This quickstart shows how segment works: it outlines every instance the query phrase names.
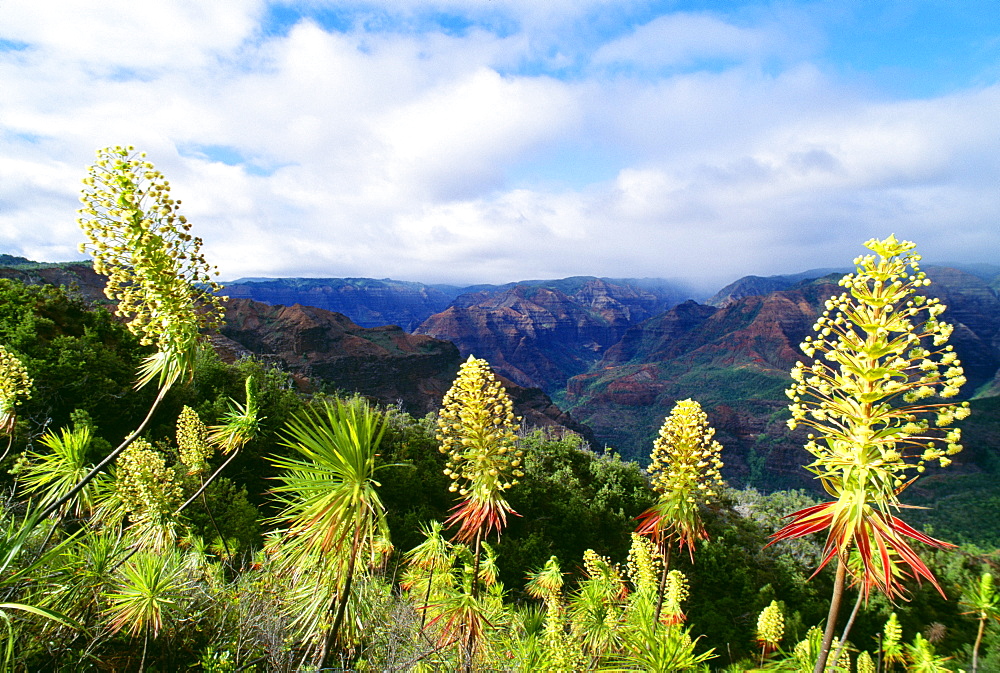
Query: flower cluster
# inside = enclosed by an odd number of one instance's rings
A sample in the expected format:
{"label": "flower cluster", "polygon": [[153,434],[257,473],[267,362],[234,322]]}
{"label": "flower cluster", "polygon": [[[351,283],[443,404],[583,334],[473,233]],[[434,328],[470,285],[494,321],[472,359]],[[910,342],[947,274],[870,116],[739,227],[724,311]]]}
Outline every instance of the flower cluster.
{"label": "flower cluster", "polygon": [[632,532],[631,537],[632,542],[626,564],[626,571],[630,581],[635,589],[636,593],[648,593],[654,595],[658,589],[658,577],[662,568],[662,556],[650,539]]}
{"label": "flower cluster", "polygon": [[180,461],[188,467],[188,474],[203,474],[208,468],[208,460],[214,451],[208,440],[208,429],[194,410],[185,405],[178,417],[176,431],[176,438]]}
{"label": "flower cluster", "polygon": [[960,430],[948,426],[970,414],[968,404],[922,402],[935,395],[946,398],[955,396],[966,379],[953,347],[946,344],[953,326],[938,320],[945,307],[939,300],[916,294],[931,283],[918,266],[920,256],[912,252],[915,244],[890,237],[883,241],[871,240],[865,245],[877,254],[856,258],[857,273],[847,275],[839,282],[847,291],[826,301],[825,310],[815,323],[816,338],[807,337],[800,347],[807,356],[822,355],[809,363],[798,362],[791,372],[793,383],[785,393],[791,398],[789,427],[802,425],[818,432],[810,433],[805,447],[817,460],[808,467],[826,481],[829,476],[844,469],[887,502],[893,503],[911,468],[923,473],[926,464],[935,461],[946,467],[951,461],[949,457],[961,451]]}
{"label": "flower cluster", "polygon": [[882,649],[884,657],[886,662],[892,664],[905,662],[905,655],[902,642],[902,628],[898,620],[897,614],[893,611],[883,628]]}
{"label": "flower cluster", "polygon": [[708,423],[707,416],[698,402],[689,399],[678,402],[664,422],[654,443],[649,470],[653,487],[660,495],[657,503],[640,515],[638,532],[651,536],[662,545],[674,539],[682,549],[685,545],[692,554],[695,540],[707,537],[697,508],[717,494],[717,490],[723,483],[720,471],[722,462],[719,456],[723,446],[713,439],[715,431]]}
{"label": "flower cluster", "polygon": [[624,598],[628,593],[618,565],[612,564],[609,558],[600,555],[590,548],[584,551],[583,559],[584,573],[587,581],[597,584],[604,590],[600,593],[606,594],[607,600],[618,600]]}
{"label": "flower cluster", "polygon": [[15,419],[15,407],[22,401],[30,398],[32,381],[20,360],[3,346],[0,344],[0,434],[7,434],[12,431]]}
{"label": "flower cluster", "polygon": [[654,490],[660,493],[682,492],[689,503],[704,501],[718,494],[716,490],[723,483],[720,471],[723,464],[719,456],[723,446],[713,439],[715,431],[708,423],[707,416],[698,402],[688,399],[677,402],[671,413],[665,420],[654,443],[649,472]]}
{"label": "flower cluster", "polygon": [[784,634],[784,620],[782,611],[776,600],[772,600],[770,604],[760,613],[757,623],[757,641],[761,646],[765,654],[777,649]]}
{"label": "flower cluster", "polygon": [[146,440],[139,438],[134,441],[123,454],[119,460],[117,468],[117,489],[122,502],[135,520],[155,520],[170,516],[180,502],[183,492],[181,487],[176,481],[174,472],[167,467],[162,454],[154,449]]}
{"label": "flower cluster", "polygon": [[90,241],[80,248],[94,257],[94,270],[108,276],[105,292],[108,298],[116,302],[118,315],[129,316],[128,327],[146,345],[154,345],[158,351],[145,362],[140,373],[139,386],[158,378],[160,386],[167,386],[190,372],[202,329],[216,328],[223,318],[220,298],[213,293],[221,289],[212,279],[212,271],[200,251],[202,241],[190,234],[190,224],[178,211],[181,201],[171,198],[169,182],[135,148],[118,146],[100,150],[84,181],[78,221]]}
{"label": "flower cluster", "polygon": [[501,494],[517,483],[517,478],[524,474],[521,469],[523,452],[516,447],[518,420],[514,415],[512,403],[500,382],[496,380],[487,361],[471,357],[462,365],[455,381],[445,396],[438,416],[436,437],[440,451],[448,456],[444,472],[452,481],[449,489],[466,499],[450,521],[462,521],[459,539],[470,539],[481,529],[500,528],[510,508]]}
{"label": "flower cluster", "polygon": [[948,426],[969,415],[969,403],[927,402],[934,395],[953,397],[965,381],[961,363],[947,342],[953,327],[938,320],[945,306],[918,293],[931,283],[919,268],[913,243],[890,238],[868,241],[865,246],[877,254],[856,258],[857,271],[839,281],[848,291],[830,298],[814,327],[817,336],[801,343],[802,352],[816,360],[796,364],[791,373],[793,381],[786,393],[791,400],[789,426],[810,428],[805,448],[816,459],[807,466],[834,499],[793,513],[791,522],[772,536],[773,541],[801,537],[824,529],[828,531],[821,567],[835,557],[847,564],[852,548],[857,550],[861,560],[860,568],[848,564],[848,570],[860,580],[864,595],[875,585],[891,599],[902,594],[901,578],[909,575],[926,578],[940,590],[935,577],[904,538],[943,548],[950,546],[913,528],[892,514],[900,508],[899,495],[912,480],[907,471],[924,472],[926,463],[936,461],[945,467],[960,449],[960,430]]}
{"label": "flower cluster", "polygon": [[667,575],[664,589],[661,621],[667,625],[682,624],[686,618],[680,604],[689,597],[689,584],[685,575],[680,570],[671,570]]}
{"label": "flower cluster", "polygon": [[876,665],[871,656],[867,651],[863,651],[858,654],[855,663],[857,673],[876,673]]}

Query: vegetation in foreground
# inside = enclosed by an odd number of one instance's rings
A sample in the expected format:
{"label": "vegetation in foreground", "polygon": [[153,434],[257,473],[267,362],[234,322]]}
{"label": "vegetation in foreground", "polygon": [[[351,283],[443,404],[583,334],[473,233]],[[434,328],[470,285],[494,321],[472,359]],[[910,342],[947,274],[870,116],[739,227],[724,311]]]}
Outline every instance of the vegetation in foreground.
{"label": "vegetation in foreground", "polygon": [[[628,670],[936,671],[1000,669],[1000,599],[993,588],[992,552],[940,542],[902,520],[900,497],[932,461],[944,466],[961,447],[954,424],[970,407],[946,402],[965,381],[938,304],[918,293],[926,283],[909,242],[869,241],[873,254],[860,258],[802,350],[811,358],[792,370],[790,423],[809,427],[809,465],[833,500],[820,503],[803,494],[727,490],[718,473],[725,456],[697,401],[681,400],[663,423],[648,473],[609,454],[595,455],[575,435],[524,430],[485,361],[469,358],[434,418],[420,419],[358,399],[294,394],[285,375],[249,360],[227,366],[202,348],[203,334],[219,320],[208,267],[162,175],[128,147],[102,150],[86,181],[81,222],[124,324],[58,290],[0,284],[0,431],[7,440],[4,502],[0,508],[0,573],[3,668],[13,670]],[[855,598],[848,619],[839,618],[844,597]]]}

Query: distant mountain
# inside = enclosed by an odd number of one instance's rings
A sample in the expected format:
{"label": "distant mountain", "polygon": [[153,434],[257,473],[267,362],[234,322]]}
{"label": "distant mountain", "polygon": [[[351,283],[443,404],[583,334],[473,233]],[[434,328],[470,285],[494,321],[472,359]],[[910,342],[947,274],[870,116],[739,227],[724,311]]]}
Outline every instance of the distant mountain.
{"label": "distant mountain", "polygon": [[[437,409],[444,394],[452,384],[462,359],[457,349],[451,343],[426,336],[408,334],[398,326],[360,327],[342,314],[303,305],[273,306],[244,299],[230,299],[225,302],[225,323],[221,331],[224,339],[215,339],[216,348],[234,358],[246,353],[274,362],[297,376],[302,383],[323,383],[348,392],[361,394],[387,405],[400,404],[405,410],[420,416]],[[522,416],[528,426],[556,425],[568,428],[593,441],[590,431],[563,412],[540,390],[523,388],[507,381],[506,385],[515,405],[515,412]]]}
{"label": "distant mountain", "polygon": [[[722,308],[686,302],[631,328],[590,370],[569,380],[563,401],[574,417],[590,426],[601,441],[618,448],[627,457],[645,460],[659,425],[677,400],[692,397],[703,403],[726,449],[728,477],[770,488],[810,485],[810,476],[801,470],[803,438],[785,428],[789,369],[802,355],[798,348],[828,297],[843,290],[829,277],[803,282],[788,289],[731,299]],[[929,290],[949,306],[944,317],[957,325],[952,338],[969,380],[964,390],[966,396],[993,394],[998,386],[997,372],[1000,367],[1000,298],[982,279],[955,269],[932,267],[927,272],[934,282]]]}
{"label": "distant mountain", "polygon": [[445,310],[428,318],[413,332],[448,340],[455,344],[463,355],[473,354],[489,361],[495,370],[521,385],[540,388],[550,393],[560,390],[570,377],[586,371],[601,358],[606,349],[618,341],[629,327],[668,308],[684,298],[683,290],[665,283],[658,285],[623,279],[605,279],[593,277],[575,277],[552,281],[528,281],[461,295]]}
{"label": "distant mountain", "polygon": [[28,264],[37,264],[32,260],[22,257],[6,254],[0,254],[0,266],[16,266]]}
{"label": "distant mountain", "polygon": [[813,280],[833,274],[840,276],[853,270],[849,268],[826,268],[824,269],[815,269],[795,274],[779,275],[764,277],[751,275],[743,277],[726,286],[711,297],[705,303],[711,306],[722,307],[738,299],[749,296],[761,296],[775,291],[786,290],[805,280]]}
{"label": "distant mountain", "polygon": [[420,283],[386,279],[380,280],[364,278],[294,278],[260,279],[241,279],[225,284],[223,293],[232,298],[244,298],[269,304],[290,306],[296,304],[315,307],[344,314],[361,327],[373,327],[385,325],[397,325],[409,332],[431,315],[445,309],[465,289],[444,285],[431,286]]}
{"label": "distant mountain", "polygon": [[[575,295],[582,287],[597,278],[587,276],[552,280],[527,280],[498,285],[484,284],[465,286],[440,284],[430,285],[417,282],[364,278],[243,278],[224,284],[223,294],[235,298],[245,298],[270,304],[313,306],[344,314],[360,326],[373,327],[393,324],[411,332],[433,315],[444,311],[452,305],[467,307],[485,298],[503,294],[517,287],[537,287]],[[628,286],[656,298],[650,303],[663,309],[689,296],[687,290],[678,282],[655,279],[600,279],[612,284]]]}

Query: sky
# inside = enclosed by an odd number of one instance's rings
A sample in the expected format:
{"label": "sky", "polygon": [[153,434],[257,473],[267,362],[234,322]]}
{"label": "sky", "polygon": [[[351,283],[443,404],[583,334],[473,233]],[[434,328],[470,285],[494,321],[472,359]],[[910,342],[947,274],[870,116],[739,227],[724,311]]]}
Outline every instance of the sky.
{"label": "sky", "polygon": [[83,259],[76,217],[80,184],[99,147],[134,144],[166,175],[207,256],[225,280],[251,276],[366,277],[467,284],[587,275],[678,278],[715,288],[745,274],[767,275],[849,265],[868,239],[892,234],[916,242],[926,261],[1000,262],[1000,10],[989,0],[660,1],[644,0],[400,0],[381,2],[206,0],[0,0],[0,251],[44,262]]}

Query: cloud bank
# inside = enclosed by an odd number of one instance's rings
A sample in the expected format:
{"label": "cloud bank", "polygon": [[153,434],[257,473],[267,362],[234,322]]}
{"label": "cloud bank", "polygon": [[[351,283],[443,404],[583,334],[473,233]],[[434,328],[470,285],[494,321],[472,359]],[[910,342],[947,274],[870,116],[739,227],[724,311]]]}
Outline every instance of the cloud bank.
{"label": "cloud bank", "polygon": [[930,95],[903,94],[881,84],[877,64],[865,71],[830,56],[864,15],[856,2],[821,11],[810,5],[723,4],[719,9],[658,10],[650,3],[485,1],[376,3],[183,1],[141,3],[68,1],[0,6],[0,251],[45,261],[75,259],[82,236],[74,223],[78,183],[98,147],[130,143],[144,150],[167,178],[222,276],[363,276],[464,283],[580,275],[681,277],[716,286],[746,273],[779,273],[849,263],[866,239],[891,233],[914,240],[927,259],[999,262],[1000,90],[991,68],[977,67],[960,86],[951,81]]}

